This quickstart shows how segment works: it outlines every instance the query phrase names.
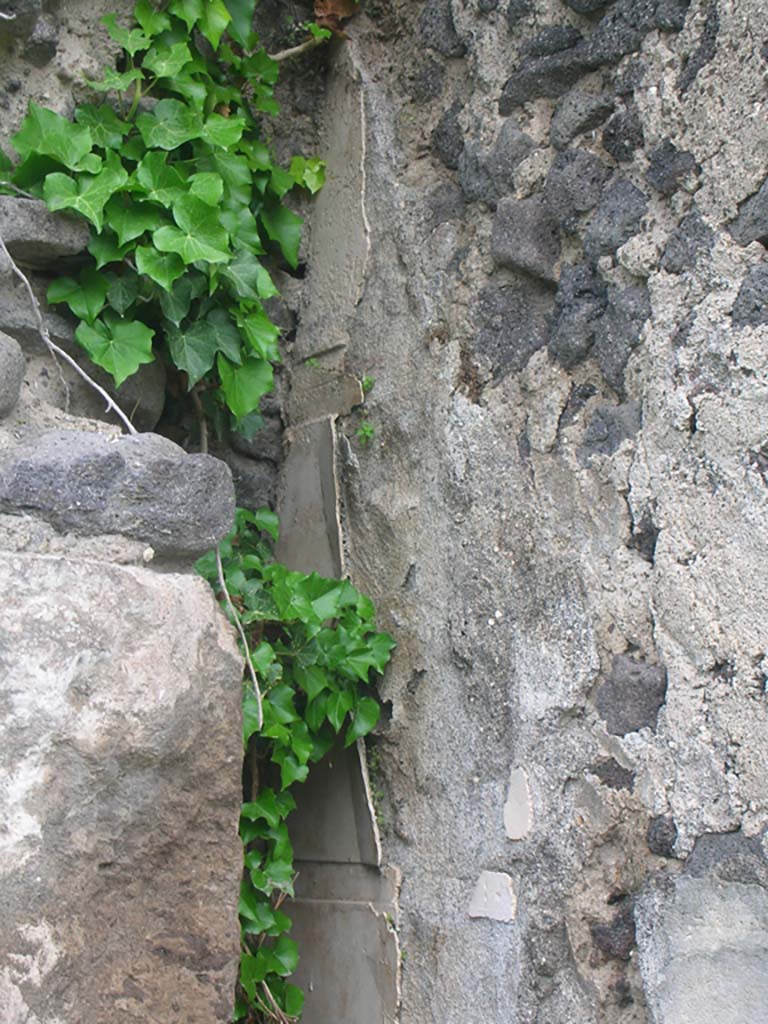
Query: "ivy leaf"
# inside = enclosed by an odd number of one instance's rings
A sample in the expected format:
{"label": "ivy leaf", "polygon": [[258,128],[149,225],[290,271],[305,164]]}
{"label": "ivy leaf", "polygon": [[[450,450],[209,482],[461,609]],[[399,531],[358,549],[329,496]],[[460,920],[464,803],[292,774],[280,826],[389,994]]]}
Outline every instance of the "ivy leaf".
{"label": "ivy leaf", "polygon": [[221,382],[221,387],[228,407],[236,416],[241,417],[258,408],[261,397],[273,388],[273,373],[271,364],[265,360],[251,358],[244,361],[242,366],[235,366],[220,354],[217,358],[217,366]]}
{"label": "ivy leaf", "polygon": [[257,302],[261,299],[269,298],[279,294],[269,274],[260,262],[247,252],[240,252],[224,271],[223,276],[233,285],[232,290],[238,298]]}
{"label": "ivy leaf", "polygon": [[292,268],[296,269],[298,262],[298,254],[303,220],[286,207],[277,203],[265,206],[262,210],[260,216],[270,239],[279,245],[285,259]]}
{"label": "ivy leaf", "polygon": [[181,101],[173,99],[162,99],[156,105],[151,113],[147,112],[137,117],[136,124],[147,148],[157,148],[169,151],[177,149],[185,143],[200,137],[202,130],[202,123],[198,114]]}
{"label": "ivy leaf", "polygon": [[188,180],[190,193],[200,199],[209,206],[218,207],[222,199],[224,183],[220,175],[210,172],[201,172],[190,176]]}
{"label": "ivy leaf", "polygon": [[240,983],[252,1004],[256,999],[257,987],[266,977],[269,970],[269,959],[264,950],[260,950],[256,956],[243,952],[240,958],[240,972],[239,977]]}
{"label": "ivy leaf", "polygon": [[252,49],[256,41],[253,31],[253,17],[255,5],[255,0],[225,0],[231,19],[227,29],[229,35],[246,50]]}
{"label": "ivy leaf", "polygon": [[272,323],[261,307],[250,311],[240,322],[240,326],[247,340],[257,355],[274,363],[279,361],[280,357],[278,342],[280,331],[278,327]]}
{"label": "ivy leaf", "polygon": [[53,304],[66,303],[75,316],[89,324],[93,323],[104,306],[108,288],[108,283],[105,277],[92,268],[82,272],[78,282],[67,276],[54,280],[48,288],[47,297],[48,302]]}
{"label": "ivy leaf", "polygon": [[140,280],[137,273],[127,268],[121,275],[113,275],[106,295],[110,306],[122,317],[136,300],[139,294]]}
{"label": "ivy leaf", "polygon": [[74,209],[85,217],[101,232],[103,225],[103,211],[108,199],[128,181],[128,175],[114,152],[110,152],[107,156],[103,169],[96,175],[84,174],[76,181],[62,173],[53,173],[46,176],[43,188],[43,195],[50,210]]}
{"label": "ivy leaf", "polygon": [[296,757],[291,753],[282,752],[274,755],[272,760],[280,765],[281,775],[281,785],[283,789],[287,789],[296,782],[304,782],[308,776],[309,770],[307,764],[300,764]]}
{"label": "ivy leaf", "polygon": [[111,68],[105,68],[103,80],[99,81],[87,80],[87,84],[96,91],[105,93],[110,91],[121,92],[126,91],[131,84],[142,79],[142,72],[138,69],[134,68],[124,72],[120,73]]}
{"label": "ivy leaf", "polygon": [[147,49],[151,44],[151,40],[139,29],[128,30],[117,25],[116,14],[107,14],[100,19],[101,23],[106,26],[109,36],[133,57],[138,52]]}
{"label": "ivy leaf", "polygon": [[105,369],[112,375],[118,387],[142,365],[153,361],[152,340],[154,332],[142,322],[116,322],[110,327],[101,320],[96,320],[93,326],[81,322],[75,333],[77,340],[88,353],[93,362]]}
{"label": "ivy leaf", "polygon": [[190,33],[202,16],[205,0],[172,0],[169,8],[171,12],[183,21]]}
{"label": "ivy leaf", "polygon": [[150,0],[138,0],[135,7],[134,14],[137,21],[144,32],[149,36],[155,36],[159,34],[170,27],[170,20],[166,14],[155,9]]}
{"label": "ivy leaf", "polygon": [[288,976],[295,972],[299,962],[297,943],[285,936],[281,936],[272,951],[273,971],[283,977]]}
{"label": "ivy leaf", "polygon": [[192,55],[187,44],[183,42],[178,42],[169,47],[155,46],[145,55],[142,61],[142,67],[147,68],[159,78],[174,78],[192,59]]}
{"label": "ivy leaf", "polygon": [[146,192],[147,198],[166,207],[170,207],[174,201],[182,196],[185,191],[185,180],[176,168],[167,164],[167,153],[154,151],[146,154],[137,167],[135,173],[135,178],[138,183]]}
{"label": "ivy leaf", "polygon": [[214,152],[211,159],[215,170],[220,174],[223,179],[227,189],[229,197],[241,205],[247,207],[251,200],[252,177],[248,161],[245,156],[220,152]]}
{"label": "ivy leaf", "polygon": [[94,145],[107,149],[116,149],[121,146],[123,137],[129,133],[131,125],[119,119],[111,107],[105,105],[97,106],[90,104],[85,104],[78,107],[75,111],[75,120],[82,126],[90,131]]}
{"label": "ivy leaf", "polygon": [[230,13],[222,0],[208,0],[203,6],[203,12],[199,22],[199,28],[214,50],[218,48],[221,37],[231,19]]}
{"label": "ivy leaf", "polygon": [[188,265],[200,260],[212,263],[226,263],[230,257],[227,232],[221,225],[215,211],[195,196],[185,194],[173,203],[173,215],[179,229],[169,226],[163,227],[154,232],[153,239],[156,247],[163,252],[177,252]]}
{"label": "ivy leaf", "polygon": [[380,716],[380,707],[377,701],[369,697],[362,697],[358,703],[354,713],[353,721],[347,730],[344,743],[345,747],[349,747],[352,743],[370,733],[377,723]]}
{"label": "ivy leaf", "polygon": [[216,309],[203,321],[197,321],[186,330],[177,332],[170,337],[170,351],[175,364],[188,374],[189,379],[188,390],[212,368],[218,352],[223,351],[236,362],[240,360],[240,339],[236,328],[231,323],[225,311]]}
{"label": "ivy leaf", "polygon": [[284,816],[277,800],[275,792],[270,788],[264,788],[255,800],[244,803],[241,807],[241,815],[252,822],[263,818],[270,827],[276,827]]}
{"label": "ivy leaf", "polygon": [[117,239],[113,232],[106,230],[99,235],[92,237],[87,250],[94,258],[96,262],[96,268],[100,269],[107,264],[121,261],[128,250],[129,246],[121,247],[118,243]]}
{"label": "ivy leaf", "polygon": [[163,219],[159,211],[154,207],[146,203],[124,203],[121,198],[115,197],[109,201],[105,212],[107,223],[117,233],[119,244],[123,246],[141,236],[146,231],[159,226]]}
{"label": "ivy leaf", "polygon": [[20,129],[10,140],[21,158],[47,156],[71,170],[98,170],[98,165],[94,161],[100,162],[96,156],[92,154],[93,138],[88,128],[75,124],[53,112],[30,102],[27,115]]}
{"label": "ivy leaf", "polygon": [[136,266],[139,272],[149,277],[169,293],[173,284],[184,272],[185,268],[183,260],[175,253],[160,253],[155,248],[148,246],[138,246],[135,251]]}
{"label": "ivy leaf", "polygon": [[220,214],[221,223],[229,233],[235,248],[240,249],[244,248],[254,254],[265,254],[255,217],[247,205],[240,206],[232,203],[229,209],[222,210]]}
{"label": "ivy leaf", "polygon": [[[205,289],[205,279],[203,275],[195,272],[188,273],[174,283],[170,292],[161,294],[159,299],[162,312],[167,319],[177,327],[189,312],[192,300],[199,297]],[[170,254],[172,258],[176,254]]]}
{"label": "ivy leaf", "polygon": [[313,194],[317,193],[323,186],[325,182],[325,162],[316,158],[306,158],[297,156],[292,159],[289,173],[297,184],[306,188]]}
{"label": "ivy leaf", "polygon": [[212,145],[227,149],[235,145],[241,138],[246,125],[245,119],[240,117],[225,117],[214,112],[206,120],[202,135],[203,139]]}
{"label": "ivy leaf", "polygon": [[336,732],[339,731],[347,714],[353,708],[354,700],[351,692],[344,690],[337,693],[332,694],[328,699],[326,710],[327,717]]}
{"label": "ivy leaf", "polygon": [[287,1016],[299,1018],[301,1014],[304,1006],[305,997],[304,993],[299,987],[288,982],[285,986],[283,1001],[284,1009]]}

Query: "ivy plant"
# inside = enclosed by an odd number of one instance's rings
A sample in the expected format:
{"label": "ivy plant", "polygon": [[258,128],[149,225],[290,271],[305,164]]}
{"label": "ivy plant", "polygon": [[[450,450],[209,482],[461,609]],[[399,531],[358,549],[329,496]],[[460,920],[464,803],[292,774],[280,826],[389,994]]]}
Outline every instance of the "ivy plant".
{"label": "ivy plant", "polygon": [[291,788],[307,779],[311,765],[323,758],[337,741],[349,746],[368,734],[378,722],[380,709],[373,684],[388,662],[394,642],[388,634],[376,631],[374,604],[347,581],[291,571],[273,560],[270,544],[278,539],[277,517],[267,509],[253,513],[239,509],[234,530],[219,546],[226,595],[222,589],[215,552],[201,558],[195,568],[212,584],[225,610],[232,604],[245,632],[257,676],[258,692],[246,675],[243,692],[243,740],[246,751],[252,747],[260,766],[258,795],[242,805],[240,828],[244,849],[244,870],[239,906],[242,939],[239,983],[234,1020],[251,1022],[291,1020],[301,1015],[303,992],[287,980],[298,964],[297,945],[288,935],[292,922],[280,907],[293,893],[293,853],[286,819],[296,807]]}
{"label": "ivy plant", "polygon": [[315,193],[323,184],[324,166],[319,159],[295,157],[287,168],[277,165],[263,135],[262,121],[279,110],[273,94],[279,65],[265,53],[252,29],[255,0],[171,0],[160,7],[137,0],[132,27],[123,27],[112,13],[103,19],[107,32],[123,51],[116,67],[107,68],[102,78],[89,84],[97,101],[78,106],[71,121],[31,102],[26,119],[11,141],[19,159],[16,165],[0,154],[0,187],[42,198],[52,211],[71,211],[91,223],[88,264],[77,274],[53,281],[48,294],[49,302],[65,304],[79,320],[75,336],[92,361],[110,373],[118,387],[142,365],[160,357],[180,374],[181,390],[196,391],[197,406],[228,427],[250,434],[259,424],[259,401],[273,385],[273,365],[279,361],[278,331],[263,304],[278,293],[267,264],[274,259],[291,270],[297,267],[302,220],[283,201],[297,186]]}

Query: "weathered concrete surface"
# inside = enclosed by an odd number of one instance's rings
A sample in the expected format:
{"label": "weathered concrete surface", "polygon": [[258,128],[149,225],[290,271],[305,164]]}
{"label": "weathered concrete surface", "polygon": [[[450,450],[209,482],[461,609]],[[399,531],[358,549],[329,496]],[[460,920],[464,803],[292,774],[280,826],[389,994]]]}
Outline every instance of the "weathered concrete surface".
{"label": "weathered concrete surface", "polygon": [[[365,111],[363,191],[371,250],[358,303],[334,308],[333,343],[347,337],[346,370],[377,379],[365,405],[340,424],[337,457],[345,564],[357,583],[374,596],[399,644],[384,690],[392,712],[378,741],[385,861],[401,868],[402,1023],[679,1024],[676,997],[661,975],[677,956],[687,890],[703,915],[711,899],[723,920],[740,903],[733,881],[724,897],[713,867],[681,886],[667,913],[641,895],[664,864],[671,880],[704,834],[740,830],[759,845],[768,827],[766,660],[768,505],[768,329],[762,315],[764,259],[756,218],[765,175],[764,57],[768,12],[759,0],[681,3],[456,2],[438,4],[372,3],[354,28],[336,90],[358,83]],[[472,895],[487,872],[509,876],[518,911],[504,921],[469,917]],[[560,152],[551,145],[552,114],[581,104],[571,88],[614,111],[604,124],[586,118]],[[539,210],[543,200],[559,226],[559,241],[539,236],[536,218],[517,217],[502,252],[494,240],[495,210]],[[749,941],[727,950],[747,982],[755,949],[764,949],[763,880],[757,880]],[[493,169],[503,127],[510,123],[531,141],[509,175]],[[716,999],[733,999],[724,1020],[759,1019],[753,995],[723,983]],[[510,814],[510,771],[524,772],[527,791],[526,835]],[[377,435],[365,449],[353,436],[362,416],[374,423]],[[303,312],[308,324],[329,311],[327,298]]]}
{"label": "weathered concrete surface", "polygon": [[236,828],[240,798],[239,716],[241,661],[231,634],[204,580],[83,559],[5,553],[0,561],[0,587],[4,596],[0,636],[0,804],[0,884],[4,917],[0,937],[0,1019],[6,1024],[161,1021],[165,1024],[207,1024],[229,1021],[238,952],[236,900],[242,860]]}

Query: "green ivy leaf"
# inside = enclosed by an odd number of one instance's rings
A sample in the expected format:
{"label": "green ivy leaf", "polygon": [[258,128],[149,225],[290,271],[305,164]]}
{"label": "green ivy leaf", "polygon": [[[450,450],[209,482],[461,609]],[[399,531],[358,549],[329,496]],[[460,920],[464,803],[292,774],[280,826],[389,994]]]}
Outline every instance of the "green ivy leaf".
{"label": "green ivy leaf", "polygon": [[220,354],[216,359],[223,393],[228,407],[237,416],[244,416],[258,407],[261,397],[273,388],[273,374],[272,367],[266,360],[250,358],[245,360],[242,366],[234,366]]}
{"label": "green ivy leaf", "polygon": [[132,83],[142,80],[142,72],[138,69],[134,68],[124,72],[120,73],[111,68],[104,69],[104,75],[102,81],[87,80],[87,84],[96,91],[105,93],[110,91],[121,92],[125,92]]}
{"label": "green ivy leaf", "polygon": [[128,53],[133,56],[138,52],[145,50],[150,46],[151,40],[139,29],[128,30],[117,25],[116,14],[107,14],[100,19],[102,24],[106,27],[109,35],[116,42]]}
{"label": "green ivy leaf", "polygon": [[278,327],[274,325],[260,306],[249,311],[248,315],[239,321],[239,325],[249,343],[257,355],[274,363],[279,362],[280,356],[278,342],[280,331]]}
{"label": "green ivy leaf", "polygon": [[90,104],[84,104],[75,109],[75,121],[90,132],[94,145],[107,149],[116,149],[120,147],[123,139],[130,131],[130,125],[126,122],[122,121],[110,107],[106,105],[97,106]]}
{"label": "green ivy leaf", "polygon": [[254,48],[256,40],[253,30],[253,18],[255,6],[255,0],[225,0],[231,19],[227,29],[229,36],[247,50]]}
{"label": "green ivy leaf", "polygon": [[295,183],[306,188],[313,194],[317,193],[323,186],[325,182],[325,162],[316,158],[306,158],[297,156],[292,159],[290,167],[290,174]]}
{"label": "green ivy leaf", "polygon": [[286,977],[295,972],[299,961],[297,944],[286,936],[282,936],[277,942],[272,952],[273,970],[282,977]]}
{"label": "green ivy leaf", "polygon": [[248,161],[245,156],[217,151],[213,153],[210,159],[214,170],[219,173],[224,181],[227,191],[227,197],[233,200],[241,206],[248,207],[251,200],[252,177]]}
{"label": "green ivy leaf", "polygon": [[240,252],[224,271],[223,275],[232,285],[232,291],[238,298],[255,302],[275,296],[279,294],[269,274],[257,258],[246,252]]}
{"label": "green ivy leaf", "polygon": [[355,710],[352,722],[347,730],[344,743],[346,748],[357,740],[370,733],[377,723],[380,716],[380,707],[377,701],[369,697],[362,697],[359,701]]}
{"label": "green ivy leaf", "polygon": [[134,14],[138,23],[142,29],[148,36],[153,37],[158,35],[162,32],[170,27],[170,21],[167,14],[157,10],[149,0],[138,0],[135,7]]}
{"label": "green ivy leaf", "polygon": [[197,321],[184,331],[178,331],[170,336],[170,348],[171,356],[176,366],[187,373],[189,380],[188,389],[192,388],[212,367],[218,352],[223,352],[231,359],[236,362],[240,360],[240,339],[239,334],[224,310],[213,310],[204,321]]}
{"label": "green ivy leaf", "polygon": [[326,710],[327,717],[336,732],[339,732],[346,716],[348,712],[352,710],[354,699],[352,693],[346,689],[337,693],[332,694],[328,699]]}
{"label": "green ivy leaf", "polygon": [[119,245],[123,246],[141,236],[145,231],[159,227],[164,220],[157,208],[147,203],[125,202],[123,197],[116,196],[109,201],[105,213],[106,220],[110,227],[117,233]]}
{"label": "green ivy leaf", "polygon": [[185,180],[176,168],[167,164],[168,153],[153,151],[146,154],[137,167],[135,173],[136,182],[145,190],[147,198],[168,208],[185,193],[186,185]]}
{"label": "green ivy leaf", "polygon": [[230,258],[227,232],[221,225],[215,211],[195,196],[185,194],[173,203],[173,215],[179,229],[169,226],[163,227],[154,232],[153,240],[157,248],[164,252],[177,252],[187,264],[203,260],[210,263],[226,263]]}
{"label": "green ivy leaf", "polygon": [[255,800],[243,804],[241,808],[241,815],[252,822],[262,819],[271,827],[276,827],[285,815],[282,808],[278,802],[274,791],[270,788],[264,788]]}
{"label": "green ivy leaf", "polygon": [[290,266],[295,269],[298,264],[298,255],[303,219],[284,206],[274,203],[264,207],[261,212],[261,218],[270,239],[279,245],[284,257]]}
{"label": "green ivy leaf", "polygon": [[100,234],[92,237],[87,249],[96,262],[96,268],[99,269],[108,264],[121,261],[127,252],[129,246],[120,247],[115,234],[109,230],[105,230]]}
{"label": "green ivy leaf", "polygon": [[135,251],[136,266],[139,272],[149,277],[169,293],[175,281],[184,274],[185,268],[183,260],[175,253],[161,253],[149,246],[138,246]]}
{"label": "green ivy leaf", "polygon": [[178,42],[169,47],[156,45],[145,55],[142,61],[142,67],[147,68],[159,78],[174,78],[192,59],[192,55],[187,44],[183,42]]}
{"label": "green ivy leaf", "polygon": [[196,272],[188,272],[175,282],[170,292],[161,294],[159,299],[162,313],[173,325],[178,326],[187,315],[190,309],[192,301],[202,295],[205,290],[206,281],[203,275]]}
{"label": "green ivy leaf", "polygon": [[246,249],[254,255],[265,254],[255,216],[247,206],[241,206],[231,201],[229,208],[221,211],[220,215],[221,223],[229,233],[235,248],[239,250]]}
{"label": "green ivy leaf", "polygon": [[153,361],[152,342],[154,331],[139,321],[127,322],[117,322],[111,327],[100,320],[96,320],[93,326],[81,322],[75,333],[77,340],[88,353],[92,361],[110,373],[118,387],[142,365]]}
{"label": "green ivy leaf", "polygon": [[98,170],[99,158],[92,154],[93,140],[90,130],[86,127],[75,124],[53,112],[30,102],[27,115],[20,129],[11,139],[12,144],[22,158],[48,156],[71,170]]}
{"label": "green ivy leaf", "polygon": [[82,272],[78,282],[67,276],[54,280],[48,288],[47,297],[48,302],[53,304],[66,303],[74,315],[88,324],[92,324],[104,306],[108,288],[108,280],[94,269],[87,269]]}
{"label": "green ivy leaf", "polygon": [[206,0],[199,22],[199,28],[214,50],[218,48],[220,40],[231,19],[230,13],[222,0]]}
{"label": "green ivy leaf", "polygon": [[301,1016],[303,1010],[305,998],[303,991],[295,985],[287,983],[284,990],[284,998],[283,1007],[287,1016],[297,1018]]}
{"label": "green ivy leaf", "polygon": [[190,109],[186,104],[174,99],[162,99],[156,105],[151,113],[147,112],[137,117],[136,124],[147,148],[157,148],[168,151],[175,150],[187,142],[200,137],[202,130],[202,122],[197,112]]}
{"label": "green ivy leaf", "polygon": [[201,172],[190,176],[188,182],[190,194],[203,201],[206,205],[218,208],[222,200],[224,184],[222,177],[214,172]]}
{"label": "green ivy leaf", "polygon": [[202,138],[212,145],[227,149],[235,145],[241,138],[246,125],[245,119],[240,117],[225,117],[214,112],[207,119],[202,134]]}
{"label": "green ivy leaf", "polygon": [[139,294],[140,280],[137,274],[128,267],[119,275],[112,275],[107,294],[107,299],[111,307],[122,317],[135,302]]}
{"label": "green ivy leaf", "polygon": [[53,173],[46,176],[43,188],[43,195],[50,210],[73,209],[85,217],[101,232],[103,225],[103,208],[112,195],[125,185],[128,179],[128,175],[114,152],[110,152],[107,156],[102,170],[96,175],[82,174],[77,181],[61,173]]}
{"label": "green ivy leaf", "polygon": [[205,0],[172,0],[169,6],[169,10],[177,17],[183,20],[190,33],[202,16]]}

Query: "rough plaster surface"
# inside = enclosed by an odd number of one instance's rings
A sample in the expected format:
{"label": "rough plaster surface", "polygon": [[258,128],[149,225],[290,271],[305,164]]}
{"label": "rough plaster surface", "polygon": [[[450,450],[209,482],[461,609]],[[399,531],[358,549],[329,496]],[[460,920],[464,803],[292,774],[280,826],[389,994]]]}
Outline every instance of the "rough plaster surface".
{"label": "rough plaster surface", "polygon": [[[711,866],[675,886],[702,834],[739,833],[759,846],[768,824],[766,661],[768,502],[768,333],[761,303],[763,244],[733,236],[765,237],[757,195],[766,177],[765,57],[768,15],[761,0],[694,0],[690,3],[430,2],[369,3],[355,23],[331,96],[357,83],[364,111],[362,190],[371,247],[357,304],[336,307],[333,338],[349,337],[345,369],[376,378],[363,410],[340,422],[337,457],[346,568],[377,601],[399,645],[382,693],[392,710],[376,741],[385,861],[401,868],[402,1024],[488,1022],[527,1024],[681,1024],[702,1017],[701,993],[692,994],[712,954],[719,966],[702,987],[727,1022],[759,1020],[767,1001],[755,970],[766,941],[764,875],[751,882],[749,920],[731,928],[749,897],[741,880],[722,882]],[[518,900],[514,920],[470,918],[472,894],[487,875],[508,877]],[[524,772],[531,806],[528,832],[516,825],[523,787],[509,784],[512,769]],[[353,436],[362,417],[376,425],[375,440],[364,449]],[[562,116],[591,106],[608,120]],[[328,311],[308,296],[307,322]]]}

